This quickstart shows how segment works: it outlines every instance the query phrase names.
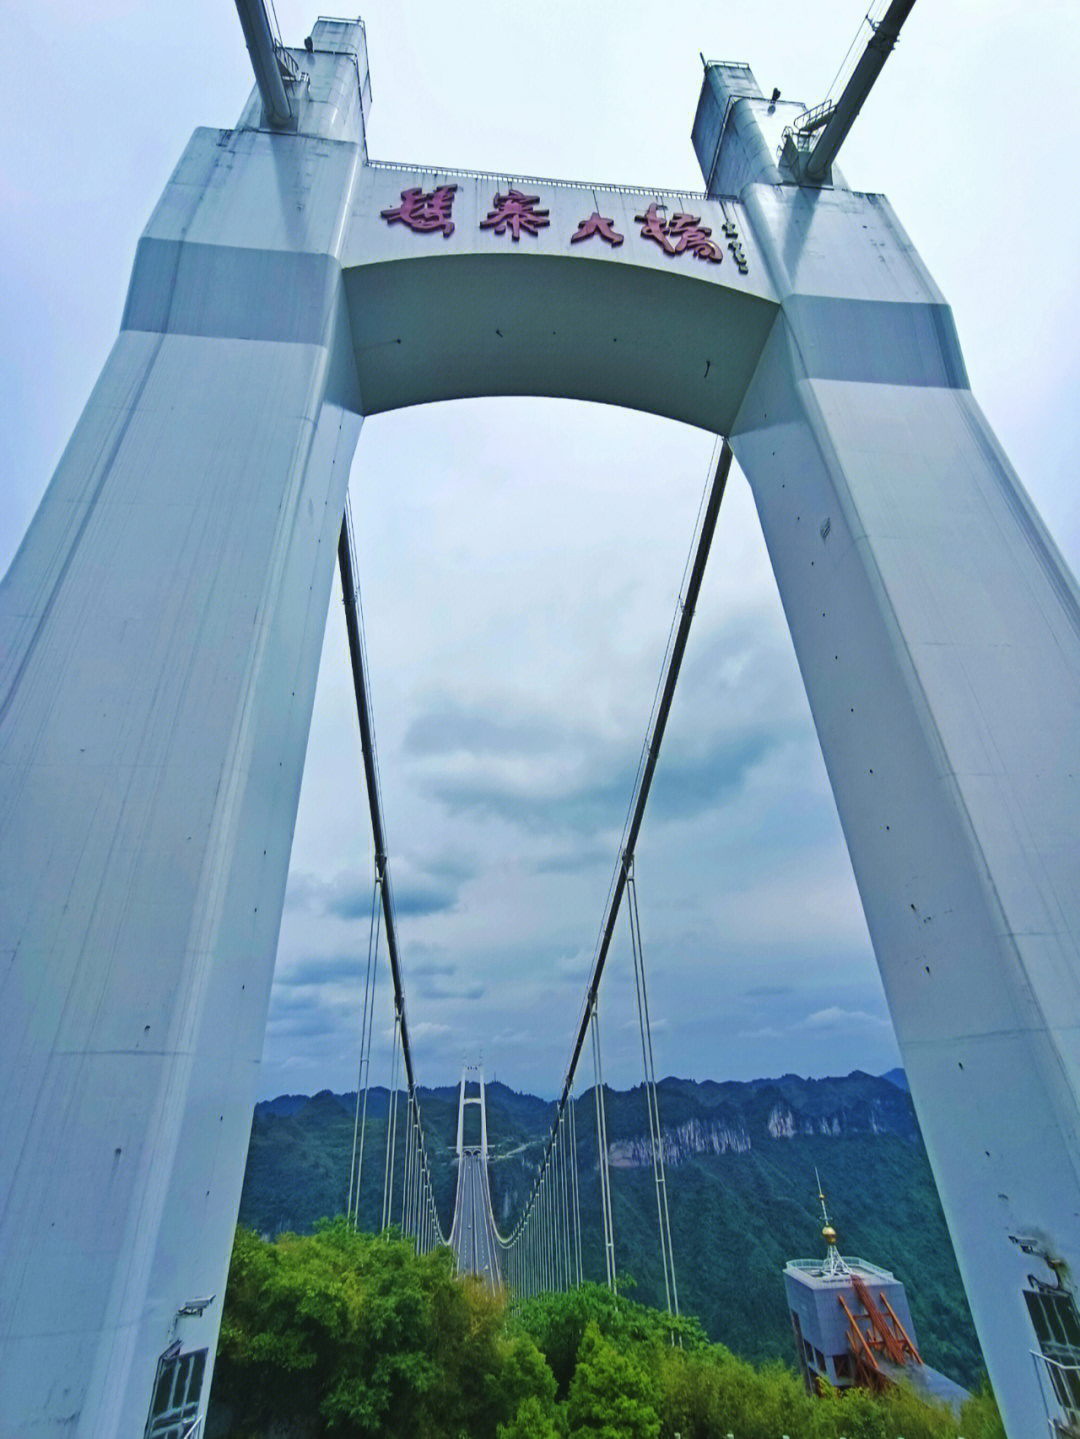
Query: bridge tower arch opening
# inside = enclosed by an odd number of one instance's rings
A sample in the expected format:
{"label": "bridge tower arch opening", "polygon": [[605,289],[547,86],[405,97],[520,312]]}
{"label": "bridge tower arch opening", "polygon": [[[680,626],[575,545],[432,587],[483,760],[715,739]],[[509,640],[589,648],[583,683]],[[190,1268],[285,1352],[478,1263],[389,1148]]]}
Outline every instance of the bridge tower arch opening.
{"label": "bridge tower arch opening", "polygon": [[499,1240],[493,1219],[488,1170],[489,1157],[485,1084],[483,1065],[464,1065],[460,1083],[456,1147],[457,1180],[452,1224],[449,1243],[457,1259],[459,1272],[473,1274],[494,1290],[502,1283]]}
{"label": "bridge tower arch opening", "polygon": [[[912,1089],[981,1340],[1011,1435],[1043,1423],[1025,1288],[1034,1263],[1047,1287],[1080,1265],[1075,1217],[1080,1205],[1080,808],[1073,752],[1080,729],[1080,596],[972,395],[948,308],[883,197],[799,181],[776,162],[784,125],[800,108],[765,100],[746,66],[709,64],[693,130],[705,195],[379,166],[366,155],[367,58],[362,26],[322,20],[293,59],[290,120],[271,124],[256,93],[234,131],[197,130],[140,241],[120,336],[0,592],[0,870],[5,882],[0,1247],[25,1259],[0,1271],[0,1343],[7,1431],[77,1420],[81,1434],[138,1433],[164,1355],[213,1351],[244,1160],[313,694],[349,468],[364,416],[433,399],[485,394],[549,394],[629,405],[727,435],[755,496]],[[681,342],[642,354],[660,316]]]}

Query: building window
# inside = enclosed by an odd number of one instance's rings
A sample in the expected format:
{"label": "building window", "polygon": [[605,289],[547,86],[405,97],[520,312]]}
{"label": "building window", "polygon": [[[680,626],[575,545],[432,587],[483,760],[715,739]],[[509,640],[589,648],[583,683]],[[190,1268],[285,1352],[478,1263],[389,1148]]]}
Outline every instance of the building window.
{"label": "building window", "polygon": [[1075,1412],[1080,1411],[1080,1318],[1074,1297],[1069,1291],[1060,1289],[1024,1290],[1024,1297],[1040,1348],[1047,1363],[1046,1368],[1058,1402],[1066,1409]]}
{"label": "building window", "polygon": [[207,1349],[180,1353],[178,1344],[171,1347],[159,1360],[151,1408],[143,1439],[187,1439],[198,1417],[199,1404],[208,1353]]}

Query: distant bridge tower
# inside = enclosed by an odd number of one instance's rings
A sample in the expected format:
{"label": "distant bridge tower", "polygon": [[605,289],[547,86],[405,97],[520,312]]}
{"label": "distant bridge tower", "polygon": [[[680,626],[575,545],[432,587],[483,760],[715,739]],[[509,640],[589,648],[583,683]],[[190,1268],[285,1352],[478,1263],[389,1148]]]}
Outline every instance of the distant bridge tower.
{"label": "distant bridge tower", "polygon": [[[485,1084],[483,1066],[481,1064],[476,1066],[464,1065],[459,1088],[459,1106],[457,1132],[456,1152],[459,1163],[463,1156],[464,1121],[466,1105],[478,1105],[480,1109],[480,1154],[482,1162],[486,1165],[488,1157]],[[473,1095],[467,1093],[469,1075],[474,1072],[477,1077],[474,1082],[478,1084],[478,1093]]]}
{"label": "distant bridge tower", "polygon": [[[457,1258],[459,1271],[477,1275],[493,1290],[501,1283],[498,1241],[492,1212],[488,1171],[488,1150],[485,1085],[483,1067],[465,1065],[460,1082],[457,1135],[458,1178],[450,1244]],[[480,1146],[465,1144],[465,1117],[467,1105],[478,1105],[480,1109]],[[466,1091],[470,1083],[478,1086],[478,1093],[471,1095]]]}

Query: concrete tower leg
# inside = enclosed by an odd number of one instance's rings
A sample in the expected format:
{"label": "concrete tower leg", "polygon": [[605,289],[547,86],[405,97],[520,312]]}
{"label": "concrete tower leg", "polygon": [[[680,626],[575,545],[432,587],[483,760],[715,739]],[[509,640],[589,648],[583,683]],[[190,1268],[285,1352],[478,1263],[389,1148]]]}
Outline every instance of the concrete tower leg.
{"label": "concrete tower leg", "polygon": [[0,1085],[0,1254],[0,1431],[6,1436],[143,1434],[160,1356],[172,1346],[209,1351],[202,1397],[208,1388],[245,1158],[297,801],[349,469],[360,425],[338,252],[363,141],[355,44],[351,53],[310,56],[309,134],[197,131],[141,240],[121,334],[0,592]]}
{"label": "concrete tower leg", "polygon": [[706,86],[695,132],[702,164],[717,190],[738,186],[753,233],[769,259],[782,310],[733,428],[732,445],[750,480],[828,770],[912,1091],[980,1338],[1009,1433],[1019,1439],[1045,1430],[1046,1417],[1031,1353],[1037,1346],[1023,1294],[1031,1275],[1052,1286],[1080,1261],[1080,596],[970,392],[949,312],[884,199],[832,187],[816,191],[776,182],[771,113],[743,72],[716,67]]}
{"label": "concrete tower leg", "polygon": [[488,1157],[488,1139],[486,1109],[486,1093],[483,1066],[479,1068],[479,1101],[481,1121],[481,1155],[482,1163],[485,1167],[485,1174]]}

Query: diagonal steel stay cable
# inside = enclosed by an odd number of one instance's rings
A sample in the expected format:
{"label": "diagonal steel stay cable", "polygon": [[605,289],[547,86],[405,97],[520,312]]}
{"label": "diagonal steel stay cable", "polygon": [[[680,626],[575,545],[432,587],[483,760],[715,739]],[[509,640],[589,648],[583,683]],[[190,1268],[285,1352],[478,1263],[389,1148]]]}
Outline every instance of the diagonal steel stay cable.
{"label": "diagonal steel stay cable", "polygon": [[[621,834],[620,855],[625,848],[627,835],[632,821],[638,793],[650,750],[650,742],[679,625],[692,564],[699,545],[699,537],[711,485],[708,480],[703,487],[679,586],[677,601],[672,618],[646,727],[646,737],[643,742]],[[717,436],[712,447],[707,473],[711,476],[716,473],[718,450],[722,443],[721,437]],[[618,871],[617,865],[610,882],[604,913],[606,917],[616,883]],[[598,952],[603,939],[604,921],[602,917],[593,954]],[[581,1023],[585,1023],[588,996],[586,992],[579,1017]]]}
{"label": "diagonal steel stay cable", "polygon": [[728,441],[723,438],[708,494],[699,511],[686,568],[662,670],[636,779],[594,955],[592,971],[582,1007],[579,1028],[541,1164],[521,1217],[505,1243],[512,1243],[526,1227],[565,1112],[584,1044],[595,1012],[599,986],[618,915],[647,802],[693,618],[733,455]]}
{"label": "diagonal steel stay cable", "polygon": [[424,1183],[430,1199],[434,1222],[439,1242],[445,1244],[446,1239],[435,1208],[430,1165],[420,1114],[419,1096],[415,1078],[398,947],[393,896],[382,811],[381,788],[369,692],[367,657],[356,565],[350,501],[347,496],[338,543],[338,557],[347,630],[350,661],[362,748],[365,778],[375,855],[376,881],[381,894],[383,919],[394,992],[395,1027],[398,1031],[410,1103],[415,1109]]}
{"label": "diagonal steel stay cable", "polygon": [[398,1067],[401,1050],[399,1041],[400,1015],[395,1012],[391,1062],[391,1073],[389,1089],[382,1217],[381,1229],[386,1230],[392,1217],[393,1187],[394,1183],[397,1128]]}
{"label": "diagonal steel stay cable", "polygon": [[370,1060],[377,973],[377,961],[381,914],[377,880],[372,895],[372,907],[361,1022],[361,1041],[349,1191],[347,1215],[354,1221],[354,1228],[358,1220],[360,1187],[361,1183],[370,1079]]}
{"label": "diagonal steel stay cable", "polygon": [[627,883],[628,907],[633,955],[635,987],[643,1061],[644,1081],[648,1112],[653,1173],[657,1202],[659,1244],[663,1266],[668,1311],[677,1317],[679,1312],[678,1295],[670,1228],[670,1220],[663,1149],[663,1135],[660,1119],[647,990],[645,963],[641,931],[636,878],[631,864]]}
{"label": "diagonal steel stay cable", "polygon": [[840,86],[841,75],[845,85],[849,76],[849,69],[854,70],[853,54],[867,29],[873,34],[879,23],[888,0],[874,0],[867,10],[856,31],[829,87],[822,103],[827,103]]}
{"label": "diagonal steel stay cable", "polygon": [[[674,646],[677,638],[691,567],[699,546],[699,537],[711,485],[707,481],[702,491],[678,591],[678,601],[674,610],[646,727],[646,737],[641,750],[621,835],[620,854],[624,853],[639,791],[650,753],[650,743]],[[619,874],[618,864],[610,881],[604,909],[605,918],[611,911]],[[579,1028],[582,1033],[588,1021],[590,993],[587,989],[579,1015]],[[708,469],[710,476],[716,472],[718,450],[722,443],[721,437],[717,436],[712,447]],[[601,918],[593,953],[599,954],[604,941],[605,919]],[[551,1145],[555,1142],[564,1109],[561,1105],[556,1114],[551,1134]],[[499,1240],[505,1247],[512,1243],[517,1230],[508,1238]]]}

